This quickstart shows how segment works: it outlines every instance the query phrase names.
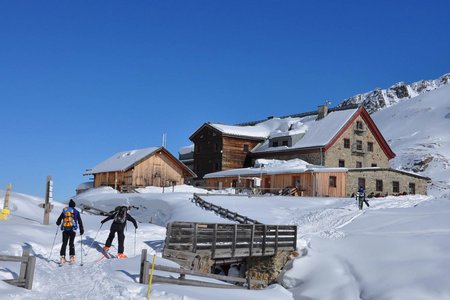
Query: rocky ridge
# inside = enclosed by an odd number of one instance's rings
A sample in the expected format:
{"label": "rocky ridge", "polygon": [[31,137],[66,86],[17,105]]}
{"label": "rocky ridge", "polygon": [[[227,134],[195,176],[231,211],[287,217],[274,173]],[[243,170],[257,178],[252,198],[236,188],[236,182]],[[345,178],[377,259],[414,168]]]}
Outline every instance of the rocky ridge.
{"label": "rocky ridge", "polygon": [[377,88],[369,92],[356,95],[341,102],[337,107],[343,107],[357,105],[364,105],[368,112],[372,113],[387,107],[389,107],[401,101],[413,98],[419,95],[436,89],[445,85],[450,84],[450,73],[448,73],[435,80],[423,80],[415,82],[411,84],[407,84],[404,82],[397,83],[386,89]]}

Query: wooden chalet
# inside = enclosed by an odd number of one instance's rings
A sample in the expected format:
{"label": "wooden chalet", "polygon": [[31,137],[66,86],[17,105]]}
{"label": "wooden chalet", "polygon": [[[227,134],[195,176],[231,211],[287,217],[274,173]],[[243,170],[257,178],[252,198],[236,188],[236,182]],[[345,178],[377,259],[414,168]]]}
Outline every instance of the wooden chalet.
{"label": "wooden chalet", "polygon": [[183,184],[186,177],[195,177],[194,173],[167,150],[163,147],[153,147],[149,148],[119,152],[90,169],[85,171],[83,175],[94,175],[94,188],[105,186],[109,186],[121,191],[125,191],[131,188],[150,186],[155,186],[159,187]]}

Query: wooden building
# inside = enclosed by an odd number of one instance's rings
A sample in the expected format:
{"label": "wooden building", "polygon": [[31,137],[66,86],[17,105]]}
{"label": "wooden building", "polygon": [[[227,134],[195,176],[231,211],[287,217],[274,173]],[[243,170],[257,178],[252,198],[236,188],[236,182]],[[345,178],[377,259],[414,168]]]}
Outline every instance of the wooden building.
{"label": "wooden building", "polygon": [[130,188],[150,186],[155,186],[159,187],[183,184],[186,177],[194,177],[195,175],[192,171],[176,158],[167,150],[163,147],[153,147],[149,148],[119,152],[90,169],[85,171],[84,175],[94,175],[94,188],[104,186],[109,186],[119,190],[124,191]]}
{"label": "wooden building", "polygon": [[294,188],[292,195],[303,196],[346,197],[350,197],[355,194],[359,186],[365,187],[366,194],[376,197],[380,196],[410,194],[427,194],[427,185],[431,178],[394,169],[374,167],[370,168],[330,168],[308,164],[302,160],[296,159],[289,161],[278,161],[272,160],[272,165],[221,171],[204,175],[208,189],[223,189],[231,187],[242,189],[250,189],[254,192],[281,194]]}
{"label": "wooden building", "polygon": [[345,197],[346,193],[346,187],[347,169],[343,168],[326,168],[319,166],[311,165],[299,159],[295,159],[288,162],[280,161],[272,161],[267,165],[262,165],[259,167],[246,168],[222,171],[208,174],[204,176],[208,187],[214,189],[221,189],[231,187],[242,189],[251,189],[257,192],[278,194],[283,193],[283,190],[295,189],[295,195],[302,196],[318,196]]}

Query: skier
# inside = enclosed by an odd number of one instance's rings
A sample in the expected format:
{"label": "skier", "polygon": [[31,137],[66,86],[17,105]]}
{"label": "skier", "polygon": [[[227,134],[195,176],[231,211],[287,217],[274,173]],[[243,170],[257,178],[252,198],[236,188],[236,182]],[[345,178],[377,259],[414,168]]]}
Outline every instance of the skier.
{"label": "skier", "polygon": [[359,209],[362,210],[363,208],[363,204],[364,202],[367,206],[368,207],[370,206],[367,200],[366,200],[364,187],[360,186],[356,195],[356,197],[358,201]]}
{"label": "skier", "polygon": [[108,252],[111,246],[112,242],[115,237],[116,231],[118,235],[118,253],[117,258],[128,258],[124,253],[124,238],[125,240],[124,230],[126,225],[126,221],[132,222],[136,230],[138,227],[136,220],[127,213],[129,207],[125,206],[118,206],[114,211],[115,212],[100,222],[103,224],[110,220],[114,220],[110,228],[110,232],[103,249],[106,252]]}
{"label": "skier", "polygon": [[69,243],[69,248],[70,262],[72,265],[75,261],[75,250],[74,241],[78,227],[79,225],[80,235],[82,236],[84,232],[83,224],[80,215],[79,211],[75,209],[76,204],[73,199],[70,199],[69,206],[64,208],[56,223],[58,226],[61,225],[61,230],[63,231],[62,238],[62,244],[60,252],[60,264],[62,265],[66,263],[66,249],[68,241]]}

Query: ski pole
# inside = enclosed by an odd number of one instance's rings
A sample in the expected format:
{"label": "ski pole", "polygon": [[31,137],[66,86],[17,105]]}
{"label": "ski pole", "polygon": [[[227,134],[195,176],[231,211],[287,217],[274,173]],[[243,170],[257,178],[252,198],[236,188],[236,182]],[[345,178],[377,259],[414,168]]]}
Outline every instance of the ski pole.
{"label": "ski pole", "polygon": [[86,257],[88,253],[97,237],[97,236],[103,225],[103,222],[100,226],[100,227],[97,232],[88,249],[85,254]]}
{"label": "ski pole", "polygon": [[134,243],[134,256],[136,256],[136,228],[135,228]]}
{"label": "ski pole", "polygon": [[80,258],[81,256],[81,261],[80,266],[83,266],[83,247],[82,243],[83,239],[83,235],[80,235],[80,240],[81,238],[80,242],[81,250],[81,254]]}
{"label": "ski pole", "polygon": [[56,239],[57,233],[58,233],[58,229],[59,229],[57,225],[56,230],[56,231],[53,242],[50,253],[48,259],[49,260],[50,260],[52,252]]}

